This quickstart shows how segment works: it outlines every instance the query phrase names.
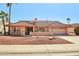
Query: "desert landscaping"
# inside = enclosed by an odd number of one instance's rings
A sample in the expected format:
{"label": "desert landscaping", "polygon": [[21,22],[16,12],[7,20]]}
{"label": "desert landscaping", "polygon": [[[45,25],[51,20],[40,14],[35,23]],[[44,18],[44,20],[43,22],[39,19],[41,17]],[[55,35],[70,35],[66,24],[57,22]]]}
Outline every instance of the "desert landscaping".
{"label": "desert landscaping", "polygon": [[73,43],[59,37],[55,36],[28,36],[24,37],[12,36],[0,36],[0,45],[36,45],[49,44],[73,44]]}

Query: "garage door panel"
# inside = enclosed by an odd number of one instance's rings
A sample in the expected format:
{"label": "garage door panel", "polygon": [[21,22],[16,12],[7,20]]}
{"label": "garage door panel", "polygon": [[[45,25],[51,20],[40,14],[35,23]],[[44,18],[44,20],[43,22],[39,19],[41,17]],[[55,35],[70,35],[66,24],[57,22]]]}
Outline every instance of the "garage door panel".
{"label": "garage door panel", "polygon": [[51,29],[51,32],[53,32],[53,34],[65,34],[65,29]]}

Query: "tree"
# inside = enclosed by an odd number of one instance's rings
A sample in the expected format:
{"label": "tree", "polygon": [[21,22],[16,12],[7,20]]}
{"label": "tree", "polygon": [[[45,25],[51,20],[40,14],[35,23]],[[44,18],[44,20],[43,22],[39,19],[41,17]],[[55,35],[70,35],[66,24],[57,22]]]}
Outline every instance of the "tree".
{"label": "tree", "polygon": [[12,3],[8,3],[6,4],[9,9],[9,23],[8,27],[9,25],[8,30],[8,35],[10,35],[10,27],[11,15],[11,9]]}
{"label": "tree", "polygon": [[71,19],[69,18],[65,19],[68,21],[68,26],[70,23]]}
{"label": "tree", "polygon": [[79,27],[76,27],[74,30],[75,34],[79,36]]}
{"label": "tree", "polygon": [[68,23],[66,29],[66,34],[68,34],[67,31],[71,20],[72,19],[68,18],[66,20]]}
{"label": "tree", "polygon": [[[0,16],[2,19],[3,26],[4,34],[5,36],[6,34],[6,30],[5,25],[5,21],[9,19],[7,18],[8,14],[2,11],[0,11]],[[6,16],[6,20],[4,19]]]}

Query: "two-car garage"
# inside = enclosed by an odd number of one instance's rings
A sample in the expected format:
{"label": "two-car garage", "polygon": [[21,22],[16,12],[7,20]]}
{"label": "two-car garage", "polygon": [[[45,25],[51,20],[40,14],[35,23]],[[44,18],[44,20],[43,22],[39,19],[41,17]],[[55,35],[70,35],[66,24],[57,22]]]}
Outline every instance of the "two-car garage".
{"label": "two-car garage", "polygon": [[58,22],[56,23],[51,24],[50,30],[48,30],[54,34],[66,34],[66,25]]}
{"label": "two-car garage", "polygon": [[66,30],[64,29],[55,28],[51,28],[50,31],[54,34],[65,34],[66,32]]}

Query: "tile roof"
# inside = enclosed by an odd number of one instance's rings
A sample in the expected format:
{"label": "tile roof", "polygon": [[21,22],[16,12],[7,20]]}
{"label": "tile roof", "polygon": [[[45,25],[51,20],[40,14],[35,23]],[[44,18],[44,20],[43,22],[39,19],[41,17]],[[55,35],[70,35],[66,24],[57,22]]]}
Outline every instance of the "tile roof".
{"label": "tile roof", "polygon": [[55,21],[38,21],[37,24],[39,26],[46,26],[50,24],[63,24],[61,22]]}
{"label": "tile roof", "polygon": [[22,21],[21,22],[11,23],[11,26],[33,26],[33,24],[27,21],[26,22]]}
{"label": "tile roof", "polygon": [[[61,26],[65,26],[67,24],[64,24],[58,21],[38,21],[37,24],[37,26],[47,26],[51,24],[58,25],[59,26],[60,25]],[[33,26],[34,25],[34,21],[20,21],[18,22],[10,24],[13,25],[20,25],[18,26],[22,25]]]}

